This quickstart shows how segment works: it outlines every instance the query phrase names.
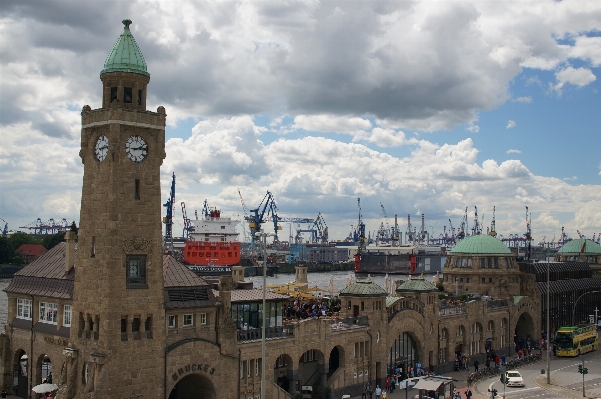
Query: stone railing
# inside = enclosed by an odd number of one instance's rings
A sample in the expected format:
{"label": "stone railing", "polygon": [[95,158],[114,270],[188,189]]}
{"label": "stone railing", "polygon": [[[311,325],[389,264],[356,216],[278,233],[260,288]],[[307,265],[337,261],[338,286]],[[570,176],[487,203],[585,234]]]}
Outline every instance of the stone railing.
{"label": "stone railing", "polygon": [[467,313],[467,307],[464,303],[460,305],[444,306],[440,306],[439,309],[439,316],[450,316],[459,314],[463,314]]}
{"label": "stone railing", "polygon": [[369,325],[367,316],[359,316],[357,317],[352,317],[340,319],[336,319],[332,320],[331,329],[333,331],[340,330],[344,330],[352,328],[360,327]]}
{"label": "stone railing", "polygon": [[[266,327],[266,339],[281,338],[286,338],[294,336],[294,329],[293,325],[289,325],[285,326]],[[242,330],[238,330],[237,334],[238,342],[249,341],[254,341],[262,339],[262,328],[254,328],[256,329]]]}
{"label": "stone railing", "polygon": [[499,299],[495,300],[487,301],[487,309],[505,308],[509,306],[508,304],[508,300],[506,299]]}

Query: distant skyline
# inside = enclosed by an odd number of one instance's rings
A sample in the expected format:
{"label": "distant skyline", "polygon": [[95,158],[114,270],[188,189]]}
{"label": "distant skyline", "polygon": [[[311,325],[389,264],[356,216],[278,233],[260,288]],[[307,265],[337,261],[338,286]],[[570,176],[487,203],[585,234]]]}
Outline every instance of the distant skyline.
{"label": "distant skyline", "polygon": [[[249,209],[256,208],[268,189],[274,194],[281,216],[315,218],[320,211],[328,225],[331,239],[344,239],[357,221],[357,197],[361,198],[363,218],[368,231],[375,232],[382,221],[381,203],[392,225],[395,213],[404,234],[408,213],[418,229],[424,212],[427,230],[437,237],[451,221],[457,229],[467,206],[470,228],[475,205],[487,231],[495,205],[497,232],[505,236],[526,232],[525,206],[531,211],[534,241],[558,239],[563,225],[571,238],[578,238],[577,230],[589,238],[601,231],[601,2],[594,0],[500,2],[480,1],[341,1],[113,2],[21,1],[3,0],[0,24],[0,129],[0,216],[12,231],[40,219],[79,221],[83,167],[79,154],[82,106],[100,107],[102,86],[98,76],[112,47],[123,30],[122,19],[132,19],[131,31],[145,58],[151,78],[148,88],[148,110],[164,106],[167,112],[166,157],[161,170],[163,204],[168,198],[172,172],[177,175],[174,235],[182,231],[181,201],[185,202],[189,218],[205,199],[231,216],[243,215],[238,189]],[[289,227],[285,224],[280,239],[288,239]]]}

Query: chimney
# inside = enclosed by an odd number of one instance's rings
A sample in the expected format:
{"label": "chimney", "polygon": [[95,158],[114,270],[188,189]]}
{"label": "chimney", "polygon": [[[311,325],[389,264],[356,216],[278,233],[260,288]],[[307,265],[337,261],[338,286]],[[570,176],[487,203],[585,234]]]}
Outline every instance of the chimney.
{"label": "chimney", "polygon": [[67,231],[65,234],[66,247],[65,252],[65,264],[64,269],[66,275],[74,265],[75,261],[75,233],[72,231]]}
{"label": "chimney", "polygon": [[245,281],[244,277],[244,273],[245,269],[243,266],[233,266],[232,269],[232,277],[234,282],[243,282]]}

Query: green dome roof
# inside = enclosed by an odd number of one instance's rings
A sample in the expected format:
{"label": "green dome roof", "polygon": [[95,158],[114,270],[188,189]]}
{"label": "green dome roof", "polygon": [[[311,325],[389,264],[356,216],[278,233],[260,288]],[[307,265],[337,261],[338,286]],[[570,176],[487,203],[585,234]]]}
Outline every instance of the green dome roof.
{"label": "green dome roof", "polygon": [[598,244],[588,239],[576,239],[568,242],[561,247],[557,252],[560,253],[584,253],[601,254],[601,245]]}
{"label": "green dome roof", "polygon": [[345,288],[340,292],[339,296],[387,296],[388,294],[386,290],[368,279],[361,279],[352,284]]}
{"label": "green dome roof", "polygon": [[404,282],[399,286],[396,289],[397,292],[414,292],[421,291],[426,292],[439,291],[437,287],[431,282],[426,280],[422,277],[412,277],[412,278]]}
{"label": "green dome roof", "polygon": [[450,252],[452,254],[481,254],[510,255],[512,254],[508,247],[500,240],[492,236],[484,234],[475,235],[469,236],[459,241]]}
{"label": "green dome roof", "polygon": [[104,64],[104,68],[101,72],[101,74],[112,72],[127,72],[150,76],[147,71],[147,67],[143,56],[135,40],[130,31],[129,26],[133,21],[126,19],[122,21],[125,26],[123,32],[113,47]]}

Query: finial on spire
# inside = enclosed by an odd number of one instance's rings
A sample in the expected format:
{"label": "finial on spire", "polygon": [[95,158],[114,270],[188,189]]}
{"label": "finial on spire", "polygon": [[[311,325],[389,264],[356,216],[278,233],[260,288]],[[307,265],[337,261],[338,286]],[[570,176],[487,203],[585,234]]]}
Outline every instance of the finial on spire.
{"label": "finial on spire", "polygon": [[129,31],[129,27],[132,23],[133,22],[129,19],[125,19],[121,22],[125,25],[125,29],[128,29]]}

